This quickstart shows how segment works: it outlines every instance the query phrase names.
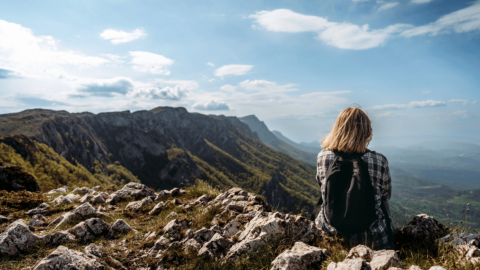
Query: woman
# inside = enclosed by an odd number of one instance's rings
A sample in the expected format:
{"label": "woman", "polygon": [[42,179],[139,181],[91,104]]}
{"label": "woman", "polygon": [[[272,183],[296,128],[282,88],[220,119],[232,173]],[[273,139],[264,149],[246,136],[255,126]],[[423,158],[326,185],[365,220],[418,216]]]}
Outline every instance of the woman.
{"label": "woman", "polygon": [[388,162],[385,156],[377,152],[368,150],[367,147],[372,138],[372,133],[371,121],[363,110],[358,108],[347,108],[341,112],[336,121],[331,132],[321,140],[323,149],[319,154],[317,160],[317,174],[316,179],[321,188],[322,194],[322,203],[326,199],[325,191],[327,172],[330,166],[334,161],[337,154],[348,153],[346,154],[359,153],[364,155],[360,157],[368,167],[368,172],[373,188],[373,192],[375,199],[375,207],[376,219],[368,228],[364,233],[349,235],[343,234],[330,225],[325,214],[325,207],[323,204],[315,221],[317,225],[330,234],[342,236],[352,245],[365,244],[377,250],[394,248],[393,239],[393,227],[391,223],[389,211],[388,202],[391,196],[391,179],[388,166]]}

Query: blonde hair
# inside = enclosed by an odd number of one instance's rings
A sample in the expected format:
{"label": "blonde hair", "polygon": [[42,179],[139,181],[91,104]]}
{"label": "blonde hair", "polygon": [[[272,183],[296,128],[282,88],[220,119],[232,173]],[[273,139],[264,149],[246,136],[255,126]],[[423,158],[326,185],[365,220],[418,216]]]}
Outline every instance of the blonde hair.
{"label": "blonde hair", "polygon": [[319,141],[323,141],[322,147],[327,150],[333,151],[335,150],[347,153],[364,153],[368,144],[372,138],[373,132],[370,119],[362,109],[349,107],[343,110],[339,115],[332,129],[328,135]]}

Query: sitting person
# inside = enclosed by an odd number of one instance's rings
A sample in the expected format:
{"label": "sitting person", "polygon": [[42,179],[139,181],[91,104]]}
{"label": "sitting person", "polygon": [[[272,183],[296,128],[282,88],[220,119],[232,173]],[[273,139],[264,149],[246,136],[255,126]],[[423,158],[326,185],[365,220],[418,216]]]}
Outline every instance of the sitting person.
{"label": "sitting person", "polygon": [[316,210],[320,207],[320,211],[315,220],[316,225],[332,235],[342,236],[350,245],[364,244],[376,250],[383,249],[394,249],[393,230],[388,203],[392,190],[390,173],[386,157],[377,152],[368,150],[367,147],[372,138],[373,133],[370,120],[366,113],[360,108],[347,108],[341,112],[336,121],[331,132],[321,140],[323,150],[318,154],[317,163],[317,174],[316,179],[321,189],[321,197]]}

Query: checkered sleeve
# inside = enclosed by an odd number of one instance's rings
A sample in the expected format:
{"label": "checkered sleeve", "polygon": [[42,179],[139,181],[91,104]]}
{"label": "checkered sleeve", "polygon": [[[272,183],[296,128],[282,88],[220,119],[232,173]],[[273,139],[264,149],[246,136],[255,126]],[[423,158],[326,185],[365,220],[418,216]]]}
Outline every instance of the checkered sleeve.
{"label": "checkered sleeve", "polygon": [[384,164],[383,169],[384,171],[382,177],[383,182],[383,186],[382,195],[385,200],[388,201],[390,200],[392,193],[391,177],[390,174],[389,169],[388,162],[386,158],[384,158],[385,163]]}

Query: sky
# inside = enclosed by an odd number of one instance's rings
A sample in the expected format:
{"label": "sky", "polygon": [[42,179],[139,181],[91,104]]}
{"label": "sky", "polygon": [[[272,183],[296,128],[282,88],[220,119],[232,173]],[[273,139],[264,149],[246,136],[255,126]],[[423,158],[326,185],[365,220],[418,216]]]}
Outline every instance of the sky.
{"label": "sky", "polygon": [[372,0],[278,1],[121,1],[27,1],[0,1],[0,114],[38,108],[76,112],[100,112],[149,110],[159,106],[185,107],[189,112],[233,116],[244,116],[254,114],[272,130],[277,130],[293,140],[309,142],[323,137],[329,131],[340,111],[349,106],[361,106],[373,121],[374,141],[391,143],[414,142],[431,138],[465,140],[480,144],[480,1],[438,0],[376,1]]}

